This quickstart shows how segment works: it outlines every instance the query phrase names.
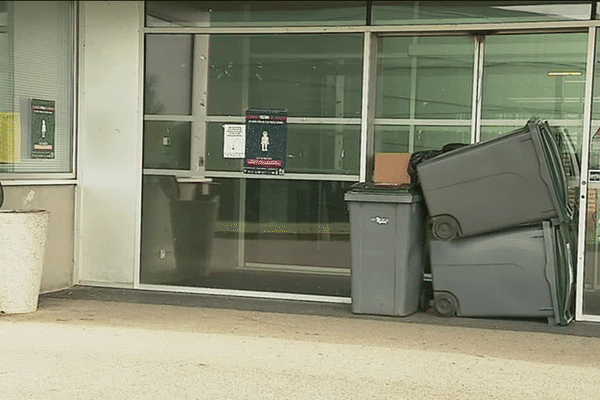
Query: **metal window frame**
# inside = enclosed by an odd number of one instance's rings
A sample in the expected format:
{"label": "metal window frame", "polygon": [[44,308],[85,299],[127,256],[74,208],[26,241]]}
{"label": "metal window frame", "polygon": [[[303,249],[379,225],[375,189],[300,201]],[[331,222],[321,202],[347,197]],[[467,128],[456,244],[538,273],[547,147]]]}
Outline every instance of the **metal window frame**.
{"label": "metal window frame", "polygon": [[[217,34],[242,34],[246,35],[261,34],[337,34],[360,33],[364,34],[363,63],[362,110],[360,119],[289,118],[289,123],[326,123],[361,124],[360,157],[359,176],[288,174],[284,179],[296,179],[359,180],[365,182],[369,177],[368,171],[372,163],[374,140],[374,126],[379,125],[410,125],[416,123],[433,126],[449,125],[458,126],[471,126],[473,143],[481,140],[481,126],[494,125],[496,120],[481,120],[483,58],[485,40],[476,41],[476,54],[474,58],[473,113],[470,119],[460,120],[388,119],[374,118],[376,65],[379,38],[386,36],[469,34],[483,33],[483,40],[487,34],[519,34],[588,32],[588,48],[584,115],[582,121],[568,120],[554,121],[563,125],[583,125],[583,138],[580,205],[580,210],[587,210],[587,183],[589,155],[591,138],[592,96],[597,29],[600,24],[599,20],[583,21],[534,22],[522,23],[458,24],[385,26],[255,27],[146,27],[143,33],[212,35]],[[576,320],[600,322],[600,316],[583,314],[583,276],[585,264],[585,212],[581,212],[579,217],[578,232],[576,305]],[[306,300],[306,296],[282,293],[271,293],[174,287],[159,285],[137,284],[136,288],[182,292],[220,294],[272,298],[282,298]],[[243,122],[243,116],[206,116],[205,122]],[[242,173],[205,171],[204,177],[244,177]],[[145,120],[162,120],[173,116],[155,116],[145,115]],[[336,298],[324,300],[345,302],[349,299]],[[515,126],[522,125],[523,121],[514,119]],[[323,296],[316,296],[317,301],[324,301]],[[183,120],[191,117],[177,116]],[[187,179],[203,179],[191,176]]]}
{"label": "metal window frame", "polygon": [[[78,155],[77,148],[77,142],[79,131],[79,123],[78,112],[80,103],[79,82],[79,48],[80,32],[79,1],[70,1],[71,5],[71,48],[70,50],[72,55],[70,80],[71,100],[70,104],[72,115],[70,127],[71,131],[70,145],[71,147],[70,172],[4,172],[0,171],[0,177],[4,186],[55,185],[72,185],[78,183],[77,164]],[[12,20],[9,20],[6,31],[12,30]],[[12,59],[14,50],[12,41],[9,49]],[[11,72],[10,80],[14,79],[14,73]],[[8,2],[11,8],[11,2]]]}
{"label": "metal window frame", "polygon": [[584,105],[583,144],[581,165],[580,186],[578,233],[577,265],[576,270],[576,283],[575,320],[595,322],[600,322],[600,316],[591,315],[583,313],[585,261],[586,245],[586,226],[588,203],[589,152],[591,147],[592,126],[593,89],[595,70],[596,51],[597,25],[589,26],[588,41],[588,52],[586,76],[585,97]]}

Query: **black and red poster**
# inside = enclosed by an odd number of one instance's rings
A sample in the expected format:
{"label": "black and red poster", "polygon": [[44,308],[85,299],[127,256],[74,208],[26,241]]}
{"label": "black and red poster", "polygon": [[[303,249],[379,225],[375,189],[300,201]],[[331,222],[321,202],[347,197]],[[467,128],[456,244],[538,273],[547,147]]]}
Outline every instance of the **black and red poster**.
{"label": "black and red poster", "polygon": [[264,174],[283,175],[285,171],[287,151],[287,110],[250,109],[246,111],[245,123],[246,121],[246,135],[244,169],[244,173],[251,174]]}

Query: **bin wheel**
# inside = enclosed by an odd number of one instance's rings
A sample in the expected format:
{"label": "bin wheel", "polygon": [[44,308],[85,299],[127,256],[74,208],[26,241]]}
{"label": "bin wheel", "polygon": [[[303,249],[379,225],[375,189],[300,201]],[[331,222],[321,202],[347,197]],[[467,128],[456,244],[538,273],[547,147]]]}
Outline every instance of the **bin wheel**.
{"label": "bin wheel", "polygon": [[454,239],[458,236],[459,232],[459,225],[455,218],[447,215],[432,217],[432,232],[435,238],[439,240],[446,241]]}
{"label": "bin wheel", "polygon": [[458,302],[456,298],[453,294],[445,292],[440,293],[436,293],[434,298],[433,307],[435,312],[438,316],[445,317],[451,317],[455,316],[458,310]]}

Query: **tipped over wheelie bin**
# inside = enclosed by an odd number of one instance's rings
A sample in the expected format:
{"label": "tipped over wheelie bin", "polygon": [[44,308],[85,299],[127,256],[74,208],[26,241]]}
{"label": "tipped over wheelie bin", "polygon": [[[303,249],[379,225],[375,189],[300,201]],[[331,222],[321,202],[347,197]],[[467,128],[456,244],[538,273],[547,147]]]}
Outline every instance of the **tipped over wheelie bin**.
{"label": "tipped over wheelie bin", "polygon": [[451,240],[458,237],[467,237],[500,230],[515,226],[549,220],[558,225],[571,220],[573,211],[569,208],[567,182],[558,149],[546,122],[531,118],[524,127],[490,140],[462,147],[424,161],[417,166],[419,181],[431,220],[433,236],[440,240]]}
{"label": "tipped over wheelie bin", "polygon": [[550,324],[566,325],[573,319],[574,293],[574,246],[566,225],[554,225],[547,220],[538,225],[519,227],[504,231],[467,238],[460,238],[450,241],[430,240],[430,259],[434,294],[433,307],[435,312],[441,316],[484,317],[545,317]]}

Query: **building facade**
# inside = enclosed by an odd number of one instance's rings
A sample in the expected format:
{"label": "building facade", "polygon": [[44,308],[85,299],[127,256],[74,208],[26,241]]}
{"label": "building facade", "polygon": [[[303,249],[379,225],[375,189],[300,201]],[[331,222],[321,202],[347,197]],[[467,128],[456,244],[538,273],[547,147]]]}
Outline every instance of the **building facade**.
{"label": "building facade", "polygon": [[[0,1],[0,100],[3,126],[0,177],[5,188],[5,208],[44,208],[52,212],[42,291],[58,290],[73,284],[338,302],[350,302],[350,224],[344,195],[353,183],[372,180],[374,153],[409,153],[440,148],[447,143],[478,143],[522,127],[532,117],[544,118],[560,135],[572,207],[580,211],[572,227],[577,236],[576,320],[600,321],[600,234],[597,215],[600,168],[598,85],[597,2],[429,2],[302,2],[134,2],[56,2]],[[247,122],[256,117],[257,134],[266,132],[269,139],[253,156],[245,145],[255,133]]]}

